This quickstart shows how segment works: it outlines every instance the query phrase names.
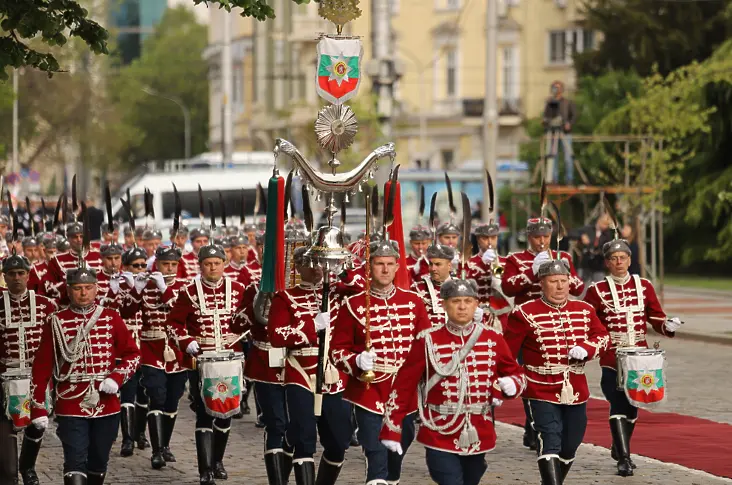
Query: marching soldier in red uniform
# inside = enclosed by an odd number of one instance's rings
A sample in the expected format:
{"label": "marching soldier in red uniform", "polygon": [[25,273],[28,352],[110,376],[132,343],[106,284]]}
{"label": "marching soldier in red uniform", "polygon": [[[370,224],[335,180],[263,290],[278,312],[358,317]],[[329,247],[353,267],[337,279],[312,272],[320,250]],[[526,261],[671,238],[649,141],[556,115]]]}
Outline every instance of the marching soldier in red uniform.
{"label": "marching soldier in red uniform", "polygon": [[[382,444],[391,451],[401,454],[402,424],[407,412],[417,398],[421,422],[417,440],[426,447],[426,462],[431,477],[438,485],[477,485],[487,468],[485,454],[495,448],[496,438],[492,416],[492,407],[501,403],[503,399],[514,398],[526,388],[526,378],[501,335],[482,322],[482,312],[478,311],[478,297],[477,286],[473,280],[452,279],[444,283],[440,290],[447,316],[446,321],[419,334],[397,376],[398,386],[394,387],[385,406],[384,424],[380,437]],[[417,386],[424,384],[424,390]]]}
{"label": "marching soldier in red uniform", "polygon": [[246,287],[252,285],[257,286],[261,278],[262,269],[261,260],[264,248],[264,232],[260,231],[256,233],[255,240],[255,249],[248,252],[248,262],[241,270],[237,281]]}
{"label": "marching soldier in red uniform", "polygon": [[58,288],[64,281],[64,277],[67,270],[76,268],[80,257],[84,260],[87,266],[92,269],[97,270],[101,267],[101,254],[97,251],[83,248],[83,224],[80,222],[72,222],[66,225],[67,240],[70,245],[70,249],[66,252],[61,252],[53,257],[49,263],[49,269],[45,279],[48,283],[47,296],[54,298],[59,298]]}
{"label": "marching soldier in red uniform", "polygon": [[247,257],[249,250],[249,242],[248,238],[245,234],[228,236],[231,249],[231,257],[225,268],[225,272],[226,276],[236,281],[243,269],[246,265]]}
{"label": "marching soldier in red uniform", "polygon": [[40,260],[40,251],[38,239],[36,236],[28,236],[22,239],[22,244],[23,256],[27,258],[31,264],[34,264]]}
{"label": "marching soldier in red uniform", "polygon": [[609,337],[592,307],[583,301],[570,300],[571,276],[569,264],[563,260],[551,260],[540,265],[537,274],[542,290],[542,297],[516,306],[510,316],[504,336],[514,356],[523,351],[523,363],[528,383],[524,396],[528,399],[534,428],[538,434],[538,465],[543,485],[562,485],[574,460],[576,451],[582,441],[587,423],[586,403],[589,398],[589,391],[584,371],[585,362],[599,356],[607,348]]}
{"label": "marching soldier in red uniform", "polygon": [[142,247],[144,248],[147,255],[147,259],[153,258],[159,245],[161,244],[162,239],[162,235],[161,231],[155,228],[149,227],[144,230],[142,234]]}
{"label": "marching soldier in red uniform", "polygon": [[200,273],[200,268],[198,255],[200,248],[209,245],[210,233],[209,228],[203,227],[195,228],[190,231],[190,240],[192,248],[192,251],[183,254],[181,261],[183,263],[182,268],[179,272],[179,276],[190,280]]}
{"label": "marching soldier in red uniform", "polygon": [[[25,380],[29,379],[31,368],[36,352],[40,345],[43,328],[48,316],[56,311],[56,305],[48,298],[38,295],[34,291],[27,288],[30,266],[29,261],[24,256],[10,255],[2,262],[2,269],[8,290],[2,292],[3,303],[0,307],[0,381],[13,378]],[[27,421],[15,423],[8,418],[16,416],[6,416],[5,409],[11,410],[16,406],[9,403],[10,396],[3,395],[5,386],[0,386],[0,401],[3,411],[0,416],[0,483],[16,484],[19,470],[25,485],[36,485],[40,483],[35,470],[35,465],[43,437],[43,430],[30,426],[25,427],[19,462],[15,431],[26,425]],[[17,407],[19,419],[23,406],[22,402]]]}
{"label": "marching soldier in red uniform", "polygon": [[[542,292],[538,270],[541,265],[554,259],[560,259],[567,262],[569,269],[569,293],[574,296],[580,296],[584,289],[584,283],[577,275],[570,255],[563,252],[559,253],[550,249],[550,244],[552,233],[552,224],[550,220],[544,217],[528,219],[526,231],[529,248],[523,251],[512,253],[506,258],[501,285],[504,295],[514,299],[515,306],[541,297]],[[532,428],[528,402],[525,398],[523,402],[526,417],[523,444],[532,450],[536,450],[536,431]],[[523,359],[519,354],[519,363]]]}
{"label": "marching soldier in red uniform", "polygon": [[411,275],[419,260],[423,258],[432,240],[432,235],[430,229],[426,226],[420,224],[413,227],[409,234],[409,241],[411,252],[406,258],[407,268],[410,274]]}
{"label": "marching soldier in red uniform", "polygon": [[441,285],[451,279],[452,264],[455,254],[455,249],[449,246],[438,243],[432,245],[427,249],[426,256],[429,267],[429,274],[423,276],[412,284],[411,290],[418,294],[423,301],[433,327],[444,324],[446,315],[444,310],[440,293]]}
{"label": "marching soldier in red uniform", "polygon": [[[453,221],[442,223],[436,230],[437,242],[442,245],[450,247],[454,249],[454,256],[452,262],[452,274],[457,274],[461,272],[459,251],[458,249],[461,233],[460,229]],[[430,274],[429,264],[426,258],[423,258],[417,262],[413,269],[413,281],[418,281],[424,276]]]}
{"label": "marching soldier in red uniform", "polygon": [[[402,456],[385,448],[379,440],[385,407],[393,388],[397,373],[402,366],[414,340],[418,333],[432,327],[425,308],[418,295],[396,287],[393,283],[398,267],[399,252],[395,243],[389,240],[371,244],[369,264],[372,276],[366,291],[347,298],[339,310],[333,338],[331,355],[336,366],[350,376],[343,398],[354,404],[358,428],[357,435],[367,461],[366,483],[377,484],[398,483],[401,473]],[[416,399],[406,410],[402,425],[401,447],[405,453],[414,438],[414,414],[416,410]],[[374,378],[371,384],[360,380],[364,372],[373,372]],[[367,331],[370,338],[371,347],[367,348]]]}
{"label": "marching soldier in red uniform", "polygon": [[467,277],[476,281],[480,303],[488,306],[491,313],[499,317],[502,329],[505,325],[511,308],[511,304],[501,290],[502,272],[505,267],[507,258],[496,253],[499,231],[499,225],[496,223],[480,224],[474,231],[480,252],[472,256],[467,265]]}
{"label": "marching soldier in red uniform", "polygon": [[136,245],[135,238],[135,230],[129,225],[125,227],[123,235],[124,239],[124,247],[126,251],[132,248]]}
{"label": "marching soldier in red uniform", "polygon": [[49,268],[49,261],[55,256],[57,239],[54,234],[49,234],[42,237],[43,257],[34,263],[33,263],[29,274],[28,289],[32,290],[41,295],[46,294],[45,288],[47,280],[46,276]]}
{"label": "marching soldier in red uniform", "polygon": [[[288,349],[285,370],[285,389],[289,422],[287,428],[287,442],[294,447],[293,461],[295,478],[298,485],[334,485],[342,467],[352,434],[351,418],[352,406],[341,398],[348,376],[336,369],[328,359],[325,364],[322,394],[322,413],[314,413],[314,398],[319,339],[318,332],[325,330],[329,339],[331,326],[331,314],[337,314],[340,301],[348,287],[344,284],[332,284],[329,294],[330,312],[321,312],[323,269],[305,256],[306,247],[298,247],[293,256],[296,271],[301,275],[301,283],[296,287],[279,292],[273,297],[269,317],[268,332],[271,344],[276,347]],[[324,450],[319,466],[316,481],[313,457],[315,453],[318,434]]]}
{"label": "marching soldier in red uniform", "polygon": [[182,356],[167,324],[167,318],[180,290],[187,285],[186,281],[176,277],[177,269],[181,256],[181,251],[178,247],[159,246],[156,251],[156,265],[160,272],[152,273],[140,295],[129,304],[125,311],[136,314],[139,310],[141,317],[140,343],[141,353],[141,377],[140,384],[149,400],[149,409],[146,416],[152,449],[151,464],[154,469],[159,469],[165,466],[167,462],[176,462],[175,457],[170,450],[170,442],[178,411],[178,403],[184,392],[187,376],[185,370],[180,364]]}
{"label": "marching soldier in red uniform", "polygon": [[184,249],[189,236],[189,229],[185,226],[180,226],[176,229],[172,227],[169,232],[169,236],[173,245],[183,250]]}
{"label": "marching soldier in red uniform", "polygon": [[32,424],[41,431],[48,426],[47,388],[53,377],[56,390],[55,414],[58,425],[57,432],[63,446],[64,458],[64,485],[103,485],[111,448],[119,426],[120,403],[118,393],[121,386],[133,376],[139,364],[140,352],[127,328],[118,313],[95,304],[96,292],[95,270],[83,267],[67,270],[66,280],[71,306],[52,314],[49,325],[44,326],[41,344],[36,355],[32,371]]}
{"label": "marching soldier in red uniform", "polygon": [[100,248],[100,253],[102,257],[102,268],[97,274],[97,284],[98,288],[97,299],[97,303],[111,309],[119,310],[117,295],[119,294],[120,288],[120,273],[122,262],[122,256],[124,249],[117,243],[105,243]]}
{"label": "marching soldier in red uniform", "polygon": [[194,365],[195,357],[204,352],[222,352],[231,349],[243,337],[244,317],[244,288],[238,283],[224,276],[225,254],[219,246],[205,245],[198,250],[199,265],[202,276],[181,289],[166,322],[172,329],[180,349],[185,351],[182,366],[187,369],[191,391],[196,403],[196,428],[195,435],[200,483],[204,485],[214,485],[217,478],[225,480],[228,476],[223,464],[223,458],[228,440],[232,418],[215,418],[209,412],[202,398],[200,374]]}
{"label": "marching soldier in red uniform", "polygon": [[609,332],[610,344],[607,350],[600,355],[600,363],[602,370],[601,386],[603,393],[610,404],[610,416],[609,420],[613,443],[612,448],[612,458],[617,461],[618,475],[623,476],[632,476],[635,466],[630,457],[630,441],[635,427],[638,414],[637,408],[631,404],[623,391],[617,388],[617,372],[616,349],[626,347],[648,348],[646,336],[649,323],[658,334],[670,337],[674,336],[681,323],[677,317],[668,319],[660,304],[652,284],[649,280],[628,273],[632,255],[630,247],[624,240],[617,239],[604,245],[603,250],[606,266],[611,273],[605,279],[592,285],[585,296],[585,301],[594,308],[601,322]]}

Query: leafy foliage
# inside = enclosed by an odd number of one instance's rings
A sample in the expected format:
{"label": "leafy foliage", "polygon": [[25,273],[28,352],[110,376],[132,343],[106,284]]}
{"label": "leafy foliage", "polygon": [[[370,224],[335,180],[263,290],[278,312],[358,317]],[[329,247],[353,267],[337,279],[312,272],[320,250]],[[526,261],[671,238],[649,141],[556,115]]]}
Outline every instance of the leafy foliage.
{"label": "leafy foliage", "polygon": [[[3,30],[0,34],[0,80],[8,80],[7,68],[32,67],[50,75],[68,68],[60,63],[56,55],[49,48],[65,45],[70,38],[80,38],[94,54],[109,54],[108,45],[109,34],[103,27],[88,17],[93,16],[78,0],[0,0],[0,26]],[[204,3],[231,11],[234,8],[242,8],[241,15],[262,21],[268,18],[274,18],[275,12],[266,0],[193,0],[194,4]],[[309,3],[311,0],[291,0],[297,4]],[[40,39],[45,48],[31,42],[35,39]]]}
{"label": "leafy foliage", "polygon": [[190,112],[191,124],[191,147],[193,155],[205,150],[208,133],[208,67],[203,52],[207,44],[207,28],[197,22],[193,13],[183,6],[172,9],[167,9],[154,33],[144,41],[141,57],[121,69],[117,78],[111,80],[121,115],[122,128],[134,131],[137,135],[133,143],[126,147],[123,157],[129,163],[138,163],[152,160],[184,158],[184,118],[181,108],[172,101],[147,92],[158,93],[166,97],[179,99]]}

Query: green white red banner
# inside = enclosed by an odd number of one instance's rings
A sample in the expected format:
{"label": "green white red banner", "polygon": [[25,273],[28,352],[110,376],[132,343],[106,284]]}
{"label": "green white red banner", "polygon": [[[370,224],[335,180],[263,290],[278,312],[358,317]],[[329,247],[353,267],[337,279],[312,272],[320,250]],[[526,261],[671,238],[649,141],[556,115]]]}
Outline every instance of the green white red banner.
{"label": "green white red banner", "polygon": [[333,104],[338,105],[342,104],[356,95],[361,81],[361,70],[360,66],[363,55],[363,49],[360,39],[344,39],[324,37],[317,43],[317,54],[316,89],[319,96]]}

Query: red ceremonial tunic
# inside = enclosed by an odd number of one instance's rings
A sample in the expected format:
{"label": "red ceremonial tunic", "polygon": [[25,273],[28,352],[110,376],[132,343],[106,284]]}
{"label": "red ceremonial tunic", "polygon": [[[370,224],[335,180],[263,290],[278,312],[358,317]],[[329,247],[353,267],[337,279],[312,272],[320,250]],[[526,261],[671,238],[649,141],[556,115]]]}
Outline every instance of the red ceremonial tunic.
{"label": "red ceremonial tunic", "polygon": [[[56,286],[65,280],[66,271],[78,267],[79,255],[72,250],[57,254],[49,261],[48,272],[46,276],[46,280],[53,285]],[[102,261],[101,254],[95,250],[89,250],[83,258],[89,268],[99,271],[102,266]]]}
{"label": "red ceremonial tunic", "polygon": [[[505,328],[511,307],[511,303],[502,292],[499,288],[494,287],[492,265],[488,265],[484,263],[480,254],[476,254],[467,262],[467,278],[475,280],[478,285],[478,293],[480,303],[489,306],[491,312],[497,315],[502,328]],[[503,256],[497,256],[497,261],[499,265],[505,268],[507,258]],[[500,277],[498,277],[495,284],[500,285]]]}
{"label": "red ceremonial tunic", "polygon": [[261,279],[262,267],[259,261],[255,260],[248,263],[241,268],[237,281],[247,288],[251,285],[258,286]]}
{"label": "red ceremonial tunic", "polygon": [[410,289],[419,295],[424,304],[433,327],[441,325],[446,322],[446,314],[442,303],[442,299],[440,295],[441,283],[434,282],[428,274],[423,276],[418,280],[413,283]]}
{"label": "red ceremonial tunic", "polygon": [[48,272],[49,265],[46,260],[36,262],[32,266],[30,272],[27,286],[28,290],[34,290],[37,294],[46,295],[46,276]]}
{"label": "red ceremonial tunic", "polygon": [[245,289],[244,303],[246,322],[246,327],[251,333],[251,345],[247,357],[244,370],[244,375],[248,380],[272,384],[284,384],[285,380],[285,367],[270,367],[269,362],[269,353],[273,348],[270,342],[268,328],[257,321],[254,314],[254,301],[258,292],[258,288],[256,284],[251,284]]}
{"label": "red ceremonial tunic", "polygon": [[0,307],[0,373],[4,373],[9,369],[18,369],[30,371],[36,352],[40,345],[43,328],[46,324],[48,316],[56,311],[56,305],[52,300],[37,294],[32,290],[27,290],[21,297],[14,297],[4,288],[0,293],[1,300]]}
{"label": "red ceremonial tunic", "polygon": [[[514,298],[514,305],[517,306],[525,302],[541,297],[541,288],[539,279],[533,272],[533,264],[536,254],[528,250],[512,253],[506,258],[502,280],[502,289],[505,296]],[[569,283],[571,295],[578,296],[582,294],[584,287],[583,281],[578,277],[570,255],[565,252],[560,252],[560,258],[568,262],[570,271]],[[557,251],[551,251],[552,259],[557,257]]]}
{"label": "red ceremonial tunic", "polygon": [[591,286],[586,294],[585,299],[595,310],[600,321],[609,333],[610,343],[606,351],[600,354],[600,366],[616,369],[616,348],[621,347],[649,347],[646,339],[647,329],[647,323],[651,325],[658,334],[674,338],[675,333],[666,331],[665,324],[667,317],[659,302],[652,284],[648,279],[629,275],[625,283],[617,283],[610,277]]}
{"label": "red ceremonial tunic", "polygon": [[183,360],[181,364],[185,369],[193,369],[192,358],[186,351],[189,344],[196,339],[202,352],[209,351],[216,351],[216,335],[220,336],[220,350],[232,350],[232,346],[239,341],[244,330],[244,287],[238,283],[223,276],[216,284],[197,279],[180,289],[176,300],[167,318],[167,325],[171,327],[182,353]]}
{"label": "red ceremonial tunic", "polygon": [[[135,314],[139,312],[141,324],[139,333],[140,337],[141,361],[142,365],[163,370],[167,373],[175,373],[185,371],[180,365],[183,359],[182,353],[173,337],[173,331],[168,327],[167,319],[180,291],[188,282],[173,276],[173,279],[166,278],[167,289],[162,293],[154,281],[149,280],[140,297],[130,302],[126,311]],[[173,352],[176,359],[166,362],[164,354],[166,347]]]}
{"label": "red ceremonial tunic", "polygon": [[[49,317],[49,324],[44,326],[41,345],[37,352],[32,371],[32,404],[31,419],[48,415],[45,406],[47,388],[52,376],[55,382],[56,392],[55,414],[59,416],[93,418],[117,414],[121,408],[118,394],[99,393],[99,400],[96,406],[88,408],[81,406],[89,389],[97,389],[104,379],[111,378],[121,387],[135,372],[139,365],[140,351],[118,313],[96,305],[84,309],[71,307],[60,310]],[[84,333],[96,315],[96,322]]]}
{"label": "red ceremonial tunic", "polygon": [[178,269],[178,276],[189,280],[193,279],[196,275],[200,274],[200,267],[198,259],[198,255],[192,251],[183,254],[179,263]]}
{"label": "red ceremonial tunic", "polygon": [[[375,380],[368,386],[357,378],[363,373],[356,364],[356,357],[366,348],[365,333],[365,291],[347,298],[339,311],[331,347],[331,358],[336,366],[350,376],[356,377],[349,380],[343,398],[356,405],[374,413],[383,414],[398,371],[402,367],[414,339],[418,333],[431,327],[429,317],[422,301],[417,294],[393,286],[387,294],[377,294],[372,291],[370,297],[370,327],[372,348],[376,355],[374,366]],[[408,407],[408,413],[416,410],[416,398]]]}
{"label": "red ceremonial tunic", "polygon": [[[411,408],[411,403],[418,397],[421,420],[417,440],[428,448],[463,455],[478,454],[490,451],[495,447],[496,437],[493,423],[491,406],[498,400],[510,399],[500,389],[497,382],[498,377],[508,377],[514,380],[517,391],[515,398],[526,389],[526,379],[523,371],[514,358],[502,336],[490,327],[471,323],[464,327],[447,323],[432,328],[419,334],[396,378],[399,385],[393,387],[386,405],[386,411],[380,439],[401,442],[401,423]],[[458,352],[465,347],[464,358],[455,360],[457,368],[451,368],[451,363]],[[420,396],[419,382],[425,384],[426,392]],[[473,347],[467,352],[470,341]]]}
{"label": "red ceremonial tunic", "polygon": [[[593,308],[584,301],[568,300],[560,306],[553,305],[540,298],[516,306],[510,315],[504,337],[514,356],[518,356],[519,351],[523,350],[524,368],[528,382],[528,387],[523,397],[559,404],[580,404],[589,400],[589,391],[584,371],[584,367],[586,362],[599,356],[608,346],[609,337],[607,332],[600,322]],[[580,346],[588,352],[588,357],[583,361],[577,361],[569,357],[569,350],[575,346]]]}
{"label": "red ceremonial tunic", "polygon": [[245,265],[246,264],[242,264],[236,263],[232,260],[225,266],[224,270],[224,274],[231,279],[235,281],[238,281],[240,273],[241,273]]}

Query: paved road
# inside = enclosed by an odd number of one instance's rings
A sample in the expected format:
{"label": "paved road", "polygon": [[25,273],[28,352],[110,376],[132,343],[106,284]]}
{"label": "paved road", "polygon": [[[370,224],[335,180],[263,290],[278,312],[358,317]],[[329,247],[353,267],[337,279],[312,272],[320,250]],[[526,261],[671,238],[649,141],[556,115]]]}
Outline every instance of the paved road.
{"label": "paved road", "polygon": [[665,311],[670,315],[679,316],[686,323],[680,330],[680,334],[687,334],[692,337],[709,339],[713,341],[725,342],[732,345],[732,292],[676,287],[666,287],[663,302]]}
{"label": "paved road", "polygon": [[[728,405],[729,399],[728,390],[720,383],[727,382],[727,367],[729,347],[696,342],[667,340],[663,342],[669,362],[669,400],[664,410],[732,423],[732,407]],[[614,464],[609,458],[608,450],[590,445],[581,445],[577,462],[565,485],[612,484],[635,485],[705,485],[732,484],[732,480],[719,478],[703,473],[641,457],[634,458],[640,467],[635,477],[624,479],[614,476]],[[153,471],[149,465],[149,450],[139,452],[133,457],[124,459],[117,456],[119,445],[115,445],[107,483],[112,485],[169,484],[193,485],[197,483],[196,461],[192,414],[184,404],[173,441],[173,450],[180,461],[161,471]],[[521,429],[498,423],[499,447],[489,455],[489,470],[481,483],[488,484],[537,485],[539,481],[534,455],[521,446]],[[267,481],[262,458],[262,431],[254,427],[251,418],[234,422],[226,463],[230,475],[229,484],[266,485]],[[60,445],[55,437],[45,440],[38,468],[44,484],[58,484],[62,459]],[[424,485],[430,482],[424,462],[424,451],[418,444],[409,449],[405,462],[402,485]],[[347,462],[339,484],[362,484],[365,462],[359,451],[352,449],[348,451]],[[594,363],[587,371],[594,393],[599,396],[599,370]],[[698,387],[700,380],[704,383],[703,393]]]}

